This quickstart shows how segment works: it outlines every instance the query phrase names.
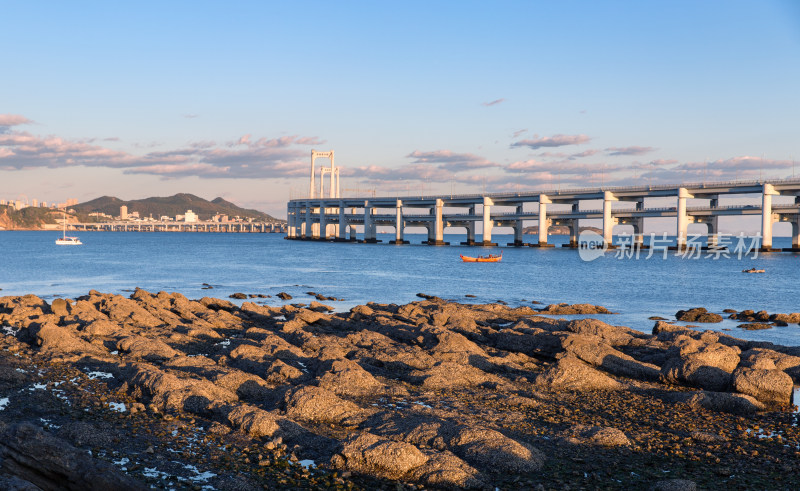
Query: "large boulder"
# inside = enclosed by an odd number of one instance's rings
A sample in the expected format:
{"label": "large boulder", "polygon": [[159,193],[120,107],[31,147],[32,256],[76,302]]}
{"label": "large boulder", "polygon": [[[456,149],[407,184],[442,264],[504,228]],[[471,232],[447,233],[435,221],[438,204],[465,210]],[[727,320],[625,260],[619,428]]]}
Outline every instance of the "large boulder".
{"label": "large boulder", "polygon": [[687,310],[681,310],[676,313],[677,320],[685,322],[714,323],[722,322],[723,319],[721,315],[709,312],[704,308],[700,307],[698,308],[694,308]]}
{"label": "large boulder", "polygon": [[634,331],[626,327],[617,327],[595,319],[578,319],[570,322],[565,326],[565,330],[576,333],[594,335],[599,337],[611,345],[615,346],[628,345],[635,335]]}
{"label": "large boulder", "polygon": [[390,479],[399,479],[415,468],[419,467],[427,462],[428,457],[412,444],[384,439],[370,433],[363,433],[349,437],[343,442],[338,452],[331,460],[332,467],[374,475]]}
{"label": "large boulder", "polygon": [[149,361],[163,361],[180,355],[181,354],[159,339],[155,339],[138,336],[132,336],[121,339],[117,344],[117,348],[130,354],[131,356]]}
{"label": "large boulder", "polygon": [[53,489],[99,491],[112,489],[122,491],[143,491],[151,488],[118,470],[112,464],[94,459],[83,450],[79,450],[63,440],[27,423],[19,424],[10,427],[0,423],[0,460],[3,476],[15,476],[20,486],[25,485],[25,481],[37,487],[21,487],[17,489]]}
{"label": "large boulder", "polygon": [[769,370],[753,368],[740,367],[733,372],[733,386],[736,391],[743,394],[749,395],[769,406],[777,405],[784,406],[791,403],[793,392],[793,382],[790,376],[784,372],[779,370]]}
{"label": "large boulder", "polygon": [[320,368],[322,375],[318,377],[320,387],[327,389],[338,395],[356,396],[360,396],[380,393],[385,391],[386,387],[375,379],[372,375],[361,367],[358,363],[345,358],[339,360],[331,361],[324,363]]}
{"label": "large boulder", "polygon": [[307,386],[287,393],[285,400],[286,414],[292,418],[310,422],[337,423],[357,415],[363,410],[358,405],[340,398],[332,392],[321,387]]}
{"label": "large boulder", "polygon": [[571,305],[564,303],[559,304],[550,304],[538,311],[544,314],[559,315],[592,314],[613,314],[607,308],[600,306],[588,304],[575,304]]}
{"label": "large boulder", "polygon": [[619,390],[623,385],[612,378],[590,366],[573,355],[568,355],[560,359],[543,373],[535,378],[535,384],[561,390]]}
{"label": "large boulder", "polygon": [[649,381],[658,380],[660,376],[660,369],[656,365],[640,362],[605,343],[600,337],[588,335],[570,334],[562,338],[561,345],[565,351],[590,364],[612,374],[636,379]]}
{"label": "large boulder", "polygon": [[627,446],[632,444],[624,432],[616,428],[611,427],[591,426],[577,425],[568,430],[572,436],[570,440],[580,443],[586,443],[608,447]]}
{"label": "large boulder", "polygon": [[711,391],[726,391],[731,383],[731,374],[740,362],[739,348],[726,346],[717,342],[707,344],[687,336],[679,336],[674,346],[667,351],[667,359],[661,370],[664,379],[669,382],[679,382],[688,384]]}
{"label": "large boulder", "polygon": [[536,448],[508,437],[492,429],[476,427],[462,427],[448,442],[455,453],[474,465],[515,473],[526,472],[535,472],[541,470],[544,464],[545,458],[544,454]]}

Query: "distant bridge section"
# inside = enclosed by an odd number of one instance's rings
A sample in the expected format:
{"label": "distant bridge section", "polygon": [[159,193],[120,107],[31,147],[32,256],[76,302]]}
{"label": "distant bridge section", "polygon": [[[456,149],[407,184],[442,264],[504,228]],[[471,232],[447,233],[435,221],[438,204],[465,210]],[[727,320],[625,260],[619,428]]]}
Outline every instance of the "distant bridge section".
{"label": "distant bridge section", "polygon": [[[570,246],[576,247],[581,220],[601,220],[603,240],[611,247],[614,227],[618,225],[632,225],[637,243],[642,244],[645,218],[675,218],[676,249],[684,249],[687,243],[688,225],[695,223],[708,226],[709,245],[716,245],[719,232],[719,216],[761,216],[761,251],[773,251],[773,224],[787,221],[792,227],[792,251],[800,251],[800,179],[716,182],[667,185],[569,189],[530,192],[406,197],[322,198],[294,199],[287,203],[287,240],[359,240],[363,242],[377,242],[377,226],[394,227],[396,244],[408,243],[404,238],[404,230],[409,227],[427,228],[428,238],[424,243],[432,245],[448,245],[444,240],[444,228],[464,228],[468,239],[463,245],[498,245],[492,242],[492,230],[498,227],[511,227],[514,232],[514,242],[508,246],[550,247],[547,232],[551,226],[564,225],[570,228]],[[761,204],[719,206],[720,196],[757,196]],[[526,219],[538,221],[538,241],[529,244],[523,241],[523,223]],[[655,208],[645,208],[645,198],[672,198],[675,206]],[[773,204],[773,196],[792,196],[792,204]],[[689,199],[709,200],[705,206],[686,206]],[[602,208],[586,209],[581,202],[602,202]],[[559,210],[551,209],[548,205],[562,205]],[[478,240],[478,222],[482,232]],[[629,206],[613,206],[622,202]]]}
{"label": "distant bridge section", "polygon": [[132,232],[210,232],[233,233],[288,233],[287,224],[280,223],[258,222],[219,222],[209,221],[187,222],[149,221],[136,222],[128,221],[111,221],[109,222],[85,223],[69,224],[68,226],[71,230],[86,231],[109,231]]}

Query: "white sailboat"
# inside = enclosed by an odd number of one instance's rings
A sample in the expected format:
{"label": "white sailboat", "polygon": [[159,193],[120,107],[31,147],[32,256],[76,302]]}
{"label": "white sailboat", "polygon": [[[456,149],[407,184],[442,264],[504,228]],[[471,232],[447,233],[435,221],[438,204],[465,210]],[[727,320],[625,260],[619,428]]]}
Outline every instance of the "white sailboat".
{"label": "white sailboat", "polygon": [[78,237],[66,236],[66,230],[67,216],[65,210],[64,214],[63,227],[63,234],[62,238],[59,238],[55,240],[56,245],[82,245],[82,243]]}

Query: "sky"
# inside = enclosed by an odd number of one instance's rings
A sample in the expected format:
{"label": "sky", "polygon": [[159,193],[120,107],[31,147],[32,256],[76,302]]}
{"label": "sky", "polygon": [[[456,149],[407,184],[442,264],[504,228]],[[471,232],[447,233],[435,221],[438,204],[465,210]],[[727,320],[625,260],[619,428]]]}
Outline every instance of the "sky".
{"label": "sky", "polygon": [[81,202],[108,194],[126,200],[184,192],[210,199],[219,197],[284,218],[287,199],[307,196],[311,150],[334,150],[344,195],[368,194],[389,195],[523,191],[543,189],[791,177],[800,170],[800,1],[582,1],[226,2],[25,2],[0,0],[0,38],[3,48],[0,82],[0,198],[60,202],[73,198]]}

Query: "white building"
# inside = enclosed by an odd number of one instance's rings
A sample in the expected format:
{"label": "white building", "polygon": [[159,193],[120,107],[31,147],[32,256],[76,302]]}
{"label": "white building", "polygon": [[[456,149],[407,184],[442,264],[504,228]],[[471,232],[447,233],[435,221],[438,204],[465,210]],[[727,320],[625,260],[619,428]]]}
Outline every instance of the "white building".
{"label": "white building", "polygon": [[184,216],[184,221],[187,223],[194,223],[198,221],[198,218],[196,214],[191,211],[193,210],[187,210],[186,214]]}

